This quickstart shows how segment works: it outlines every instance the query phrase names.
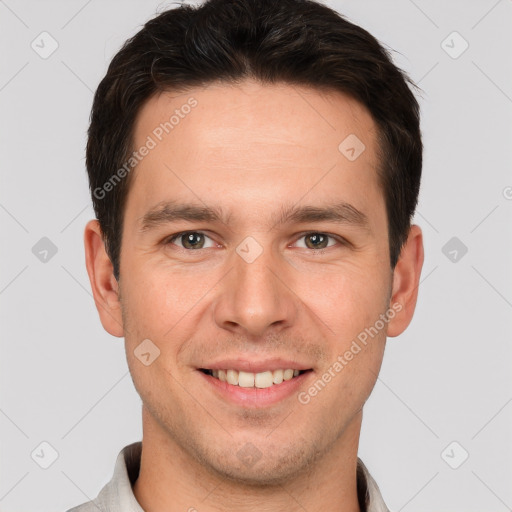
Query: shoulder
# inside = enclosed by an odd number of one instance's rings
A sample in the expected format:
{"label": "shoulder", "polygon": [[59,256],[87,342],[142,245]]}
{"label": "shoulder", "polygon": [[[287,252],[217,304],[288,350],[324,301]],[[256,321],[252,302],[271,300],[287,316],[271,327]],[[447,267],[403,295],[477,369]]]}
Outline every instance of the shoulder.
{"label": "shoulder", "polygon": [[72,508],[65,512],[97,512],[102,509],[100,509],[94,502],[95,501],[90,501],[88,502],[87,502]]}
{"label": "shoulder", "polygon": [[112,478],[101,490],[97,497],[93,500],[84,503],[68,510],[68,512],[143,512],[133,493],[132,486],[138,476],[140,465],[141,450],[142,446],[141,442],[136,442],[123,448],[119,453],[116,462]]}

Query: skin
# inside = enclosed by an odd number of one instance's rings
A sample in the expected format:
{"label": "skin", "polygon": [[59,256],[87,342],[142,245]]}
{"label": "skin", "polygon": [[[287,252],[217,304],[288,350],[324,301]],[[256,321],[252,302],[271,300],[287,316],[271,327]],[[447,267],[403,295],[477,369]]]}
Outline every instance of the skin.
{"label": "skin", "polygon": [[[140,474],[133,490],[145,511],[240,511],[359,510],[356,492],[356,465],[363,406],[372,391],[381,365],[387,336],[398,336],[409,325],[415,308],[423,257],[422,232],[414,224],[394,271],[390,267],[387,219],[383,192],[377,180],[376,125],[365,107],[345,95],[281,84],[267,85],[246,81],[238,85],[214,84],[180,93],[162,93],[148,100],[139,113],[134,131],[134,147],[139,148],[156,127],[192,96],[199,103],[136,167],[124,214],[119,283],[115,280],[97,221],[90,221],[85,228],[86,261],[95,301],[104,328],[112,335],[125,338],[126,353],[134,384],[143,401],[143,447]],[[360,332],[374,324],[394,303],[402,309],[306,406],[298,402],[296,393],[269,407],[237,406],[218,397],[196,369],[223,357],[282,357],[303,363],[313,370],[301,390],[306,389],[326,372],[340,354],[344,354]],[[329,221],[275,224],[276,217],[286,205],[322,206],[343,200],[363,212],[369,221],[366,227]],[[156,205],[167,200],[222,208],[226,213],[225,222],[199,221],[167,222],[142,231],[141,218]],[[356,134],[367,149],[354,161],[349,161],[337,148],[349,134]],[[135,357],[134,351],[143,339],[149,339],[160,349],[160,356],[147,367]],[[247,236],[253,237],[264,251],[253,263],[247,263],[235,250]],[[261,459],[249,467],[236,455],[249,441],[261,452]],[[199,231],[199,248],[183,248],[182,237],[169,242],[170,236],[185,231]],[[329,246],[320,251],[306,234],[330,234]]]}

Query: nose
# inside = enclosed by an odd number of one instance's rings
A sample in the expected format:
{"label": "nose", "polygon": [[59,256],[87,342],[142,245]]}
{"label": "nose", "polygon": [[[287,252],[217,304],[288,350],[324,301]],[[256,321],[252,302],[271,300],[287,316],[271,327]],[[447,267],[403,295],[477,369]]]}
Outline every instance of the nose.
{"label": "nose", "polygon": [[260,338],[272,332],[276,333],[293,325],[297,317],[300,301],[293,291],[293,284],[290,280],[284,262],[280,262],[277,256],[269,249],[264,251],[255,261],[249,262],[235,252],[233,256],[234,267],[227,275],[214,307],[214,318],[217,325],[223,329],[252,338]]}

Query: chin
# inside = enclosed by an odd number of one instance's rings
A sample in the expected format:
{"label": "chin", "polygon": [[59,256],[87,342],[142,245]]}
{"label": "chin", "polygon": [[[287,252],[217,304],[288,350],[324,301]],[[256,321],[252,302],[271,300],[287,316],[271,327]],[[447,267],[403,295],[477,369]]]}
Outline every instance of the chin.
{"label": "chin", "polygon": [[257,488],[262,487],[281,486],[294,479],[302,473],[307,473],[316,459],[320,458],[321,454],[313,449],[306,451],[303,446],[287,447],[288,448],[273,446],[260,451],[248,441],[241,449],[233,452],[226,450],[223,456],[209,452],[206,456],[200,457],[200,462],[204,467],[208,467],[222,479],[231,481],[235,484]]}

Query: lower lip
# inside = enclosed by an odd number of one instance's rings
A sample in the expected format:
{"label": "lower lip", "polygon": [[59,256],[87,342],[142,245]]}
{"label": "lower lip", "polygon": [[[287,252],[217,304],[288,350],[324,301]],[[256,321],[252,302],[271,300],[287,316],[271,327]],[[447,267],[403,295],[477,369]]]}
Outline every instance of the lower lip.
{"label": "lower lip", "polygon": [[275,384],[267,388],[246,388],[229,384],[199,370],[197,371],[222,399],[229,401],[237,405],[248,407],[266,407],[277,403],[297,393],[299,389],[314,371],[309,371],[302,373],[296,377],[276,385]]}

